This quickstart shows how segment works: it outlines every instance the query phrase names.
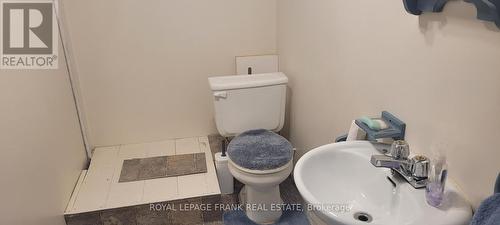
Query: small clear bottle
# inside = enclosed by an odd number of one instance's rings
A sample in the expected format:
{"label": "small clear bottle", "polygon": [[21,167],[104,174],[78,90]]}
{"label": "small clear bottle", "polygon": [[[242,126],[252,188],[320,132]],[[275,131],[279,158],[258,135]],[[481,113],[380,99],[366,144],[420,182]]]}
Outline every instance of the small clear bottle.
{"label": "small clear bottle", "polygon": [[428,179],[428,183],[426,187],[426,200],[428,204],[435,207],[439,207],[444,201],[444,193],[448,172],[447,164],[446,162],[446,158],[444,154],[438,152],[431,160],[431,162]]}

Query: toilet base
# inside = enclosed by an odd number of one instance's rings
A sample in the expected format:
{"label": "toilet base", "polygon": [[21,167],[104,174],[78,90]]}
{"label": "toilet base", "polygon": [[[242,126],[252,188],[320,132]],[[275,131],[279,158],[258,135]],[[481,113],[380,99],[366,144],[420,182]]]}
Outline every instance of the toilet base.
{"label": "toilet base", "polygon": [[270,187],[259,187],[257,188],[246,185],[242,190],[242,194],[241,194],[244,199],[242,203],[248,218],[256,223],[261,224],[272,224],[276,222],[281,217],[282,213],[280,205],[283,204],[283,200],[281,199],[280,194],[279,185],[274,186]]}
{"label": "toilet base", "polygon": [[293,162],[291,161],[286,165],[273,171],[251,171],[237,166],[229,159],[229,169],[232,175],[238,180],[245,185],[240,194],[240,202],[248,218],[254,222],[260,224],[268,224],[273,223],[280,219],[282,212],[282,208],[283,201],[280,196],[279,184],[285,180],[290,174],[293,168]]}

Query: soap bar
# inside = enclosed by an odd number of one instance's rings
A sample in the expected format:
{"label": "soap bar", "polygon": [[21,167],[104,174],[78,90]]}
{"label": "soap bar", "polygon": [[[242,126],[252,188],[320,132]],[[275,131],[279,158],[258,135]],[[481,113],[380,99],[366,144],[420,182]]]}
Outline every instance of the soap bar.
{"label": "soap bar", "polygon": [[388,125],[381,119],[377,118],[373,119],[366,116],[364,116],[359,119],[359,120],[365,124],[371,129],[376,131],[381,130],[388,128]]}

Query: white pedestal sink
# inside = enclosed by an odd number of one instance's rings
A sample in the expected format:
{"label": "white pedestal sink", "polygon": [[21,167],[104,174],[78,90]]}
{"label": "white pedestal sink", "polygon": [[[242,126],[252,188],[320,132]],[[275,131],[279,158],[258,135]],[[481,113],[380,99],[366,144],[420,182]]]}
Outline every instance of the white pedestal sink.
{"label": "white pedestal sink", "polygon": [[299,191],[309,207],[317,207],[317,210],[308,211],[311,218],[319,224],[344,225],[450,225],[467,225],[472,217],[472,211],[470,206],[459,191],[456,185],[449,180],[446,185],[445,200],[441,207],[437,208],[427,205],[425,198],[425,189],[416,189],[402,179],[392,174],[390,169],[374,167],[370,162],[371,155],[381,154],[370,142],[362,141],[357,141],[331,144],[319,147],[308,152],[299,160],[295,167],[294,174],[295,182]]}

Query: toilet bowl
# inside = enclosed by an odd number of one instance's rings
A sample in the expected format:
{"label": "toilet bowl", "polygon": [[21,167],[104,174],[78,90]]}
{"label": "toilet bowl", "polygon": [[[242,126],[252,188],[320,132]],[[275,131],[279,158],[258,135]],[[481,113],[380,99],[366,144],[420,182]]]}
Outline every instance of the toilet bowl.
{"label": "toilet bowl", "polygon": [[236,137],[229,143],[227,151],[229,158],[229,171],[235,178],[245,185],[243,196],[240,200],[243,200],[245,211],[248,218],[257,223],[262,224],[268,224],[273,223],[279,219],[281,215],[281,205],[283,202],[280,196],[279,185],[282,182],[289,176],[293,168],[293,160],[292,162],[293,150],[291,145],[286,139],[275,133],[262,129],[245,131]]}
{"label": "toilet bowl", "polygon": [[256,223],[263,224],[274,223],[280,218],[282,201],[279,190],[279,184],[289,176],[293,168],[292,158],[293,154],[293,147],[286,139],[275,133],[281,130],[284,125],[287,83],[288,79],[282,72],[261,74],[209,77],[209,83],[213,94],[216,128],[223,137],[234,137],[227,147],[228,163],[229,171],[234,177],[245,185],[240,198],[245,203],[244,207],[247,217]]}
{"label": "toilet bowl", "polygon": [[260,224],[271,224],[280,218],[282,213],[279,204],[282,204],[283,202],[280,196],[279,185],[281,183],[289,176],[293,168],[293,163],[289,162],[284,166],[277,169],[263,171],[253,170],[249,170],[236,165],[234,162],[229,161],[229,169],[232,175],[238,180],[246,186],[244,187],[245,195],[244,206],[247,217],[253,221]]}

